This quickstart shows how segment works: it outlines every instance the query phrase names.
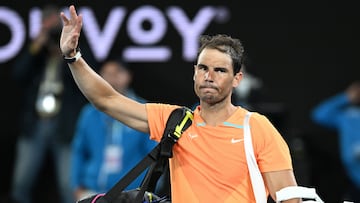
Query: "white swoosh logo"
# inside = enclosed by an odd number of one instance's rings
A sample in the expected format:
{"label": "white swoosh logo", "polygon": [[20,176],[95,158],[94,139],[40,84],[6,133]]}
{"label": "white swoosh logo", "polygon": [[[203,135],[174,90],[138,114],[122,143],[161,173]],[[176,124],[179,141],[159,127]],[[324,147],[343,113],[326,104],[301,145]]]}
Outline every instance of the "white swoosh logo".
{"label": "white swoosh logo", "polygon": [[198,135],[197,134],[193,134],[189,133],[188,136],[192,139],[198,137]]}
{"label": "white swoosh logo", "polygon": [[245,139],[238,139],[232,138],[231,141],[231,143],[237,143],[243,141]]}

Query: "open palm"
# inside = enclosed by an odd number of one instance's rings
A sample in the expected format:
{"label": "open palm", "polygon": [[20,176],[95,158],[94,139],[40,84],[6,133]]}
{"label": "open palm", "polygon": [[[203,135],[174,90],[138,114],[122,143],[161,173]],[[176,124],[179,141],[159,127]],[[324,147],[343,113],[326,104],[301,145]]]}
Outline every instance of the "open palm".
{"label": "open palm", "polygon": [[70,15],[70,19],[69,20],[62,11],[60,14],[63,24],[60,41],[60,48],[64,56],[71,57],[76,54],[75,53],[75,49],[76,49],[78,45],[78,41],[80,34],[82,26],[82,17],[81,15],[77,15],[75,8],[72,4],[69,8]]}

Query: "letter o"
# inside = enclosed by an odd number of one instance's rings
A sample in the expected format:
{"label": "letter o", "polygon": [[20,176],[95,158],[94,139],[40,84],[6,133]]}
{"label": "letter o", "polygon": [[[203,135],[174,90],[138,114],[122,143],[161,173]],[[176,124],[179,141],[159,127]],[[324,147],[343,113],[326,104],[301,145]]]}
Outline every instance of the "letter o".
{"label": "letter o", "polygon": [[[127,28],[128,34],[133,41],[138,44],[146,45],[150,44],[154,44],[161,40],[166,33],[167,25],[165,18],[161,11],[153,6],[146,5],[141,7],[136,10],[131,14],[127,23]],[[147,30],[143,30],[142,23],[145,21],[149,21],[151,24],[151,29]]]}
{"label": "letter o", "polygon": [[0,62],[5,62],[15,56],[19,51],[22,47],[23,44],[25,40],[25,27],[22,21],[20,16],[15,12],[5,7],[0,7],[0,23],[7,25],[10,30],[11,34],[10,42],[3,46],[0,46]]}

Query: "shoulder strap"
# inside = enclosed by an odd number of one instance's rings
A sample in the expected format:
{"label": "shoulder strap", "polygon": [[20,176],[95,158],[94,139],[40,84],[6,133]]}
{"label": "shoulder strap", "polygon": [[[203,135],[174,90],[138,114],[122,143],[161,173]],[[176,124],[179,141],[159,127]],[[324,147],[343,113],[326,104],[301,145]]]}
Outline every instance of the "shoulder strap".
{"label": "shoulder strap", "polygon": [[[192,124],[193,116],[193,112],[189,108],[185,107],[181,107],[172,111],[167,121],[163,136],[159,144],[157,144],[155,148],[134,167],[122,178],[106,193],[103,197],[106,201],[110,203],[114,201],[129,184],[137,177],[147,168],[151,166],[148,171],[140,187],[140,191],[137,195],[136,200],[141,201],[147,188],[149,184],[152,185],[154,181],[157,181],[162,172],[164,168],[158,165],[163,165],[167,166],[167,159],[172,157],[172,148],[173,146],[181,136],[182,133]],[[157,171],[155,169],[161,169]]]}
{"label": "shoulder strap", "polygon": [[251,112],[247,112],[245,116],[244,123],[244,144],[247,163],[248,168],[250,175],[253,190],[256,201],[256,203],[266,203],[267,201],[267,197],[264,182],[260,171],[258,167],[256,159],[254,153],[251,134],[249,122],[251,114],[253,114]]}
{"label": "shoulder strap", "polygon": [[[160,142],[160,154],[155,166],[154,165],[153,170],[149,170],[148,173],[151,176],[148,178],[144,178],[144,181],[150,179],[148,183],[143,182],[141,188],[147,188],[147,191],[154,192],[155,190],[156,184],[161,175],[169,170],[168,162],[168,158],[170,158],[173,156],[172,151],[173,146],[178,140],[181,136],[184,131],[192,124],[193,116],[193,111],[186,107],[182,107],[174,110],[170,115],[167,122],[162,138]],[[170,195],[170,188],[167,193]],[[145,184],[146,186],[142,186]]]}
{"label": "shoulder strap", "polygon": [[[267,199],[265,187],[264,182],[262,178],[261,173],[258,167],[254,153],[249,122],[250,117],[252,112],[247,112],[244,121],[244,141],[247,163],[251,179],[252,186],[255,198],[257,203],[266,203]],[[316,192],[315,188],[312,188],[300,186],[288,186],[276,192],[276,203],[279,203],[283,201],[295,198],[304,198],[309,200],[303,201],[303,203],[324,203],[323,201]]]}

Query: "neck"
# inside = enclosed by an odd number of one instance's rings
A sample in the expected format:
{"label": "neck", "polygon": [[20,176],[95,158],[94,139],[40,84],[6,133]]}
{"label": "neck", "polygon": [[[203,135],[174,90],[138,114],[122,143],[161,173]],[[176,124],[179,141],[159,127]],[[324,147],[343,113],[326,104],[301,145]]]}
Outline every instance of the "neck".
{"label": "neck", "polygon": [[201,103],[200,106],[200,114],[201,118],[205,121],[207,125],[215,126],[220,124],[227,120],[232,114],[236,111],[237,107],[230,103],[226,104],[222,103],[220,103],[213,105],[205,104]]}

